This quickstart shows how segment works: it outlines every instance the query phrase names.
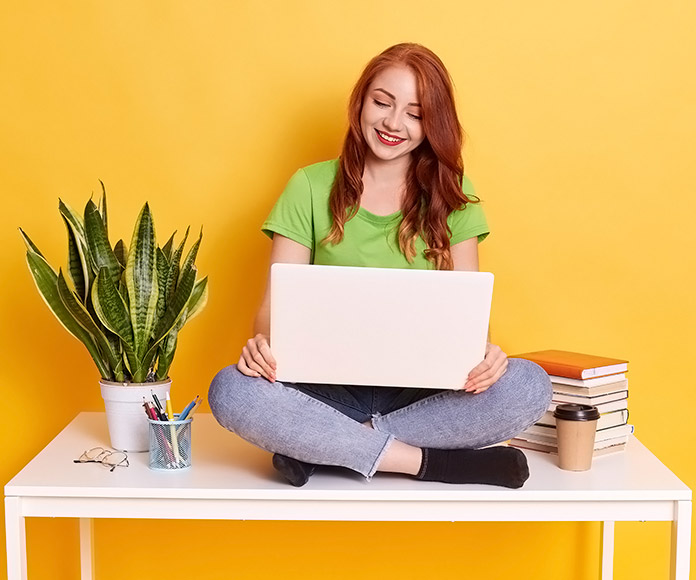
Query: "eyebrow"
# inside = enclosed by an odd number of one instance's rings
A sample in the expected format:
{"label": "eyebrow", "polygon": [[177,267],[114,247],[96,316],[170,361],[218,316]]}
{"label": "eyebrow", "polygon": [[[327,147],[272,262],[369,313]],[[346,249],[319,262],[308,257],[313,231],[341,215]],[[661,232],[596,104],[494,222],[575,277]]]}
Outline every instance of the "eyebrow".
{"label": "eyebrow", "polygon": [[[383,93],[390,98],[395,101],[396,97],[389,92],[384,89],[380,88],[376,88],[375,91],[379,91]],[[408,103],[408,106],[422,107],[421,106],[420,104],[416,102],[411,102],[413,103]]]}

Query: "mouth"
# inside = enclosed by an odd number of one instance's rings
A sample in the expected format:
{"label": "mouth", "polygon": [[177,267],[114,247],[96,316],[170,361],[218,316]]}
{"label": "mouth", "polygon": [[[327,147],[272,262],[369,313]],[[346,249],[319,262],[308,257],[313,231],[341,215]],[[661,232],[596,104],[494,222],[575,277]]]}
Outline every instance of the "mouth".
{"label": "mouth", "polygon": [[387,133],[382,132],[376,129],[375,130],[376,134],[380,142],[388,146],[395,146],[407,140],[406,139],[394,136]]}

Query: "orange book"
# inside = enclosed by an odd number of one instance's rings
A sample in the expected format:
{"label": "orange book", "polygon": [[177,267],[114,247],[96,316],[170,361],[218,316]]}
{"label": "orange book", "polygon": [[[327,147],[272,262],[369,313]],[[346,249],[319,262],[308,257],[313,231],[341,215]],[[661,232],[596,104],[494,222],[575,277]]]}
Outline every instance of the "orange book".
{"label": "orange book", "polygon": [[579,379],[585,379],[626,372],[628,361],[622,359],[618,359],[558,350],[545,350],[515,355],[510,358],[521,358],[529,360],[539,365],[550,375]]}

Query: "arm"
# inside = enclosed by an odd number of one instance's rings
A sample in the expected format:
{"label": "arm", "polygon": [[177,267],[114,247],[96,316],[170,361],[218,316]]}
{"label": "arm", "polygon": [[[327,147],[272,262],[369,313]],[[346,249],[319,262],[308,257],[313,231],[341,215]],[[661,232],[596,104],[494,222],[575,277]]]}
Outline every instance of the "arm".
{"label": "arm", "polygon": [[[275,379],[276,362],[272,355],[269,344],[270,334],[270,265],[269,274],[263,299],[255,319],[254,328],[254,337],[248,340],[242,351],[238,364],[238,370],[248,376],[260,377],[261,375],[273,383]],[[274,234],[270,259],[270,264],[279,263],[286,263],[309,264],[311,255],[310,249],[290,239],[279,234]]]}
{"label": "arm", "polygon": [[[485,359],[470,372],[466,383],[463,387],[465,391],[477,394],[485,391],[503,375],[507,368],[508,364],[507,356],[499,346],[490,343],[490,333],[486,348]],[[474,237],[455,244],[451,249],[454,266],[454,270],[465,271],[479,271],[478,254],[478,239]]]}

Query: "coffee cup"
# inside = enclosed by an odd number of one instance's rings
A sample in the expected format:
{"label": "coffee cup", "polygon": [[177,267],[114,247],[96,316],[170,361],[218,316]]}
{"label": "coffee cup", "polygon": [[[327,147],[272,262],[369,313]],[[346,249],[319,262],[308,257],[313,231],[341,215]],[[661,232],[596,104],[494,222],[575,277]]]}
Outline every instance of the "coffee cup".
{"label": "coffee cup", "polygon": [[561,469],[573,471],[584,471],[590,469],[592,462],[597,422],[600,416],[598,409],[594,406],[574,403],[558,405],[554,412],[556,423],[558,454],[558,464]]}

